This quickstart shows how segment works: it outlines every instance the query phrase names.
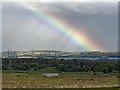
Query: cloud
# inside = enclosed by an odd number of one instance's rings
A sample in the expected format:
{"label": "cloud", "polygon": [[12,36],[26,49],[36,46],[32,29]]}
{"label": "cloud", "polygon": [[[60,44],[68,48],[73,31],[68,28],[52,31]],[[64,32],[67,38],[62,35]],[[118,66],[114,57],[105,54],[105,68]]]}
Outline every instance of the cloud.
{"label": "cloud", "polygon": [[[33,49],[38,50],[43,49],[64,50],[75,51],[79,51],[83,50],[81,46],[76,45],[73,41],[69,40],[63,35],[56,32],[56,30],[47,24],[43,17],[37,16],[34,14],[36,11],[25,8],[22,4],[16,3],[4,3],[3,8],[3,35],[3,49],[5,50],[9,49],[20,50],[29,50]],[[115,3],[47,3],[43,4],[39,3],[28,3],[28,5],[32,5],[37,11],[41,10],[56,16],[65,22],[69,24],[69,26],[77,28],[76,30],[81,31],[79,32],[85,32],[88,37],[90,37],[95,43],[101,47],[103,47],[108,51],[115,51],[119,48],[117,48],[118,39],[117,32],[118,34],[117,23],[117,19],[118,21],[117,14],[117,4]],[[82,27],[87,28],[84,30],[85,31],[78,29]]]}
{"label": "cloud", "polygon": [[[42,22],[42,17],[34,17],[34,14],[30,13],[28,9],[28,12],[24,7],[23,10],[14,4],[9,3],[5,3],[5,6],[3,8],[3,24],[2,22],[3,28],[3,38],[2,36],[3,44],[3,50],[11,49],[16,50],[25,50],[38,49],[36,50],[43,49],[52,49],[57,48],[55,49],[62,47],[62,43],[61,45],[60,42],[64,42],[64,47],[65,45],[64,36],[60,37],[62,36],[58,34],[53,30],[43,21]],[[59,44],[58,42],[59,40]]]}
{"label": "cloud", "polygon": [[[44,4],[48,7],[45,10],[55,15],[65,21],[71,23],[71,26],[77,26],[78,28],[81,27],[86,27],[87,29],[83,31],[81,31],[87,33],[88,37],[89,35],[93,41],[97,43],[95,44],[102,46],[100,47],[104,47],[107,50],[113,49],[113,47],[116,51],[118,48],[118,34],[117,36],[118,30],[118,20],[118,3],[112,3],[108,2],[104,3],[67,3],[61,2],[63,3],[46,3]],[[39,7],[36,8],[39,9]],[[114,38],[112,36],[113,34]]]}
{"label": "cloud", "polygon": [[[117,13],[117,9],[118,3],[113,2],[115,3],[108,2],[104,3],[100,2],[63,2],[57,3],[57,2],[55,3],[48,3],[42,4],[42,7],[44,7],[43,10],[45,10],[53,12],[64,12],[65,10],[70,11],[79,12],[77,13],[92,14],[102,14],[100,13],[105,14],[112,14]],[[40,8],[41,10],[41,5],[38,4],[40,3],[35,3],[35,5],[33,4],[34,6],[38,6],[35,8],[39,9]]]}
{"label": "cloud", "polygon": [[[2,3],[0,3],[0,53],[2,51]],[[1,55],[2,54],[0,54],[0,55]]]}
{"label": "cloud", "polygon": [[58,1],[54,0],[33,0],[35,1],[31,0],[16,0],[18,1],[14,0],[2,0],[2,2],[40,2],[44,3],[49,2],[119,2],[119,0],[56,0]]}

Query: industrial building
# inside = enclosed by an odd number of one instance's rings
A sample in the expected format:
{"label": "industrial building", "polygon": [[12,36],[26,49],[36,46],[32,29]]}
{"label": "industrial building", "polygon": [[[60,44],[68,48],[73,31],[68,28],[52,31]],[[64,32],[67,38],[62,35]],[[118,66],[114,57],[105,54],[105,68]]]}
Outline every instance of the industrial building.
{"label": "industrial building", "polygon": [[44,58],[53,59],[51,58],[60,59],[84,59],[88,60],[88,59],[92,60],[107,59],[111,59],[109,60],[114,59],[119,59],[120,57],[117,52],[106,52],[106,53],[98,51],[81,52],[67,52],[61,51],[45,50],[41,50],[37,51],[33,50],[29,51],[16,51],[8,50],[7,52],[3,52],[2,54],[2,58]]}

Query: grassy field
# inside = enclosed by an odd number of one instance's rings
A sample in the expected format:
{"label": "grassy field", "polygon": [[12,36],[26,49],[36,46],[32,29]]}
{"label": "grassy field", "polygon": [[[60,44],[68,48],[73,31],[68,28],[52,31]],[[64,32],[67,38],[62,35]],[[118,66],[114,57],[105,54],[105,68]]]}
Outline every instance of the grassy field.
{"label": "grassy field", "polygon": [[93,75],[93,73],[86,73],[70,72],[66,72],[66,73],[64,72],[59,74],[59,76],[55,77],[45,77],[41,75],[43,74],[37,71],[31,71],[22,73],[14,72],[5,72],[4,70],[3,74],[3,78],[2,87],[5,88],[92,88],[109,87],[118,87],[118,78],[116,76],[109,74],[110,75],[105,75],[101,73],[96,74],[98,75]]}

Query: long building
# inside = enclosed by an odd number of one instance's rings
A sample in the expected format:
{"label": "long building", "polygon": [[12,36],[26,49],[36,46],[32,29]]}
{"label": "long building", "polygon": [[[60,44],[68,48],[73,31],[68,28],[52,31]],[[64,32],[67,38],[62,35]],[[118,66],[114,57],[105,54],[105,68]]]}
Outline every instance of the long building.
{"label": "long building", "polygon": [[90,59],[94,60],[101,59],[119,59],[120,57],[117,52],[104,52],[96,51],[82,52],[68,52],[60,51],[46,50],[34,51],[36,50],[26,51],[10,51],[8,50],[7,52],[3,52],[2,54],[2,58],[49,58],[64,59]]}

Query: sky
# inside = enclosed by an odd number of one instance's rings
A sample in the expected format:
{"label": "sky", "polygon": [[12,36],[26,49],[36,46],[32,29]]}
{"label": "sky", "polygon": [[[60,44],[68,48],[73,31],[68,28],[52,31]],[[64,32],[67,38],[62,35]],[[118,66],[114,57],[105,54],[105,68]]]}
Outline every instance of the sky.
{"label": "sky", "polygon": [[[2,3],[0,3],[0,53],[2,50],[2,13],[1,15],[2,11]],[[0,55],[1,57],[1,53]]]}
{"label": "sky", "polygon": [[[3,3],[2,4],[2,11],[0,15],[2,15],[2,50],[4,51],[9,49],[14,50],[24,51],[27,50],[52,50],[73,51],[87,51],[91,50],[112,51],[118,51],[118,10],[117,12],[118,7],[116,2],[108,2],[104,3],[92,2],[54,2],[44,3],[46,2],[39,3],[41,2],[33,3],[34,2],[29,3],[21,2],[22,3],[12,2],[5,2]],[[62,29],[66,29],[66,33],[62,33]],[[68,35],[69,34],[66,34],[72,30],[72,34]],[[83,42],[81,41],[82,39],[83,37]],[[60,22],[56,22],[56,20],[58,21]],[[98,47],[97,49],[94,47]],[[77,35],[78,37],[74,36]],[[54,26],[57,25],[59,26]]]}

